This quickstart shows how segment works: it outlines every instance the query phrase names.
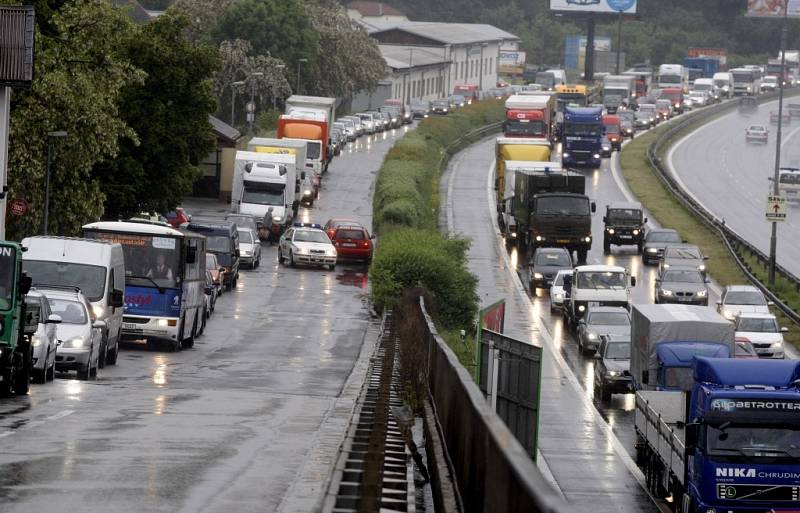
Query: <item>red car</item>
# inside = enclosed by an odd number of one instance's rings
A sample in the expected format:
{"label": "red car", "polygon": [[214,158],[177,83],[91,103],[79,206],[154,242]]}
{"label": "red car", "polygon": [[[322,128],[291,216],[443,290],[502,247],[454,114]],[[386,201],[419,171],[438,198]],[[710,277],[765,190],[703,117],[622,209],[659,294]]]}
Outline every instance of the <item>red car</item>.
{"label": "red car", "polygon": [[331,239],[335,246],[340,259],[346,259],[361,260],[368,263],[372,260],[373,246],[371,236],[365,228],[359,225],[343,225],[336,227]]}
{"label": "red car", "polygon": [[183,225],[187,224],[191,221],[192,217],[184,208],[180,207],[176,207],[175,210],[168,213],[166,215],[167,220],[173,228],[177,229]]}
{"label": "red car", "polygon": [[354,219],[346,218],[332,218],[327,221],[323,228],[323,229],[332,241],[337,227],[345,225],[363,227],[360,221]]}

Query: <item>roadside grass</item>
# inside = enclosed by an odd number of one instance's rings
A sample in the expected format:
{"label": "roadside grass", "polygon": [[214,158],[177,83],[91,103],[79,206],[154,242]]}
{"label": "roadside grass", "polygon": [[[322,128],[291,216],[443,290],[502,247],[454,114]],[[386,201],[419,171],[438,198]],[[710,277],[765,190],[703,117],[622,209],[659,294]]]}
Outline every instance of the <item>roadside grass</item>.
{"label": "roadside grass", "polygon": [[[663,226],[677,230],[686,242],[697,245],[709,257],[708,266],[709,272],[717,282],[723,286],[748,283],[746,276],[738,267],[720,237],[691,214],[667,189],[650,166],[647,156],[647,148],[667,127],[661,126],[638,137],[624,147],[620,155],[620,164],[624,178],[633,193],[649,212],[651,217]],[[796,291],[788,281],[778,278],[774,292],[795,310],[800,306],[800,292]],[[784,334],[785,340],[800,349],[800,329],[796,326],[776,308],[771,309],[781,325],[788,328],[789,332]],[[763,282],[767,282],[767,272],[752,255],[745,255],[745,259],[753,273]],[[668,151],[669,146],[701,123],[705,123],[719,116],[715,116],[691,124],[674,137],[663,151]]]}

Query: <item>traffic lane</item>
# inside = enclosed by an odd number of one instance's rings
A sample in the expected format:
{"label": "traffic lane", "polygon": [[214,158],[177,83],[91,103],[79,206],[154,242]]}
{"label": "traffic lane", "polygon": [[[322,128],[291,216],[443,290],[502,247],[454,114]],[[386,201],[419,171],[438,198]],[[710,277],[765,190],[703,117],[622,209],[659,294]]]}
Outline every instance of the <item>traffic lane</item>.
{"label": "traffic lane", "polygon": [[[121,353],[118,366],[102,369],[96,382],[59,379],[53,384],[33,387],[29,396],[0,401],[0,494],[4,511],[180,511],[275,510],[291,484],[327,412],[349,374],[358,355],[368,323],[368,312],[362,298],[367,286],[364,267],[342,265],[335,271],[278,267],[274,248],[265,247],[260,269],[242,272],[237,289],[221,296],[205,334],[197,339],[194,349],[172,354],[131,347]],[[368,198],[369,182],[397,134],[365,143],[333,162],[324,182],[325,196],[313,210],[320,217],[358,213]],[[227,205],[199,201],[190,211],[197,215],[223,215]],[[352,196],[353,183],[361,184],[358,196]],[[337,177],[337,169],[347,170],[347,177]]]}
{"label": "traffic lane", "polygon": [[[444,210],[443,223],[450,232],[470,237],[469,268],[479,278],[478,293],[483,307],[503,297],[506,301],[505,334],[540,346],[544,349],[539,437],[540,459],[551,471],[559,488],[571,503],[600,510],[629,511],[658,511],[633,472],[638,472],[630,456],[633,442],[619,436],[609,436],[610,429],[622,435],[632,430],[632,414],[616,397],[609,407],[592,401],[593,360],[578,355],[575,342],[558,317],[549,315],[549,302],[542,297],[529,301],[524,290],[517,289],[507,270],[509,265],[524,278],[524,257],[513,250],[507,262],[493,226],[488,198],[491,194],[490,169],[493,163],[494,139],[488,138],[455,155],[449,166],[442,188]],[[605,182],[612,179],[605,171],[592,176],[592,194],[604,192]],[[624,257],[621,253],[606,257],[601,250],[590,252],[589,259],[621,261]],[[593,219],[593,232],[602,236],[597,219]],[[605,415],[608,421],[601,421],[601,415]],[[631,425],[625,432],[625,422]]]}
{"label": "traffic lane", "polygon": [[[777,103],[771,102],[760,106],[758,112],[748,116],[734,112],[700,128],[676,144],[670,152],[669,160],[674,171],[690,192],[715,215],[723,219],[737,233],[764,252],[769,253],[770,226],[765,220],[766,196],[772,193],[772,184],[769,179],[774,173],[776,126],[769,123],[769,112],[777,108]],[[778,225],[777,261],[793,273],[800,276],[800,264],[795,257],[800,251],[800,239],[794,236],[800,228],[800,204],[790,204],[788,220]],[[782,166],[800,166],[800,151],[794,142],[800,133],[799,120],[795,118],[784,128],[782,146]],[[766,145],[744,143],[744,129],[751,124],[760,124],[770,128],[770,142]]]}

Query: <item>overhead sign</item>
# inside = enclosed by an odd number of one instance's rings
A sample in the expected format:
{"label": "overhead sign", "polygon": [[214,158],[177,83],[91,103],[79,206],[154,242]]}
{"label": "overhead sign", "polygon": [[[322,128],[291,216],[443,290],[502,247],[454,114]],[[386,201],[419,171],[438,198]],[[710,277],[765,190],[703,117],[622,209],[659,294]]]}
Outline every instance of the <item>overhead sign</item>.
{"label": "overhead sign", "polygon": [[637,0],[550,0],[550,9],[556,11],[585,12],[612,13],[621,13],[636,14]]}
{"label": "overhead sign", "polygon": [[787,216],[786,209],[786,198],[782,196],[768,196],[766,214],[766,221],[772,222],[785,221]]}
{"label": "overhead sign", "polygon": [[783,17],[786,13],[785,9],[788,9],[788,17],[796,18],[800,16],[800,0],[748,0],[746,16],[753,17],[778,18]]}
{"label": "overhead sign", "polygon": [[718,60],[721,65],[727,65],[727,50],[724,48],[715,48],[693,47],[689,47],[687,51],[687,56],[691,58],[713,58]]}

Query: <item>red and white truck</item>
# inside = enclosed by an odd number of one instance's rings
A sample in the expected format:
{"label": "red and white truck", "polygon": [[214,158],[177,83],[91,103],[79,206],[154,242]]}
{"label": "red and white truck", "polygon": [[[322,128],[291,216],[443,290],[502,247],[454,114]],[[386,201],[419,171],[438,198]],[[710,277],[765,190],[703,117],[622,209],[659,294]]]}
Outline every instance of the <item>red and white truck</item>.
{"label": "red and white truck", "polygon": [[277,135],[279,139],[288,139],[303,140],[307,142],[307,147],[305,169],[319,175],[326,171],[332,155],[329,151],[332,126],[334,119],[336,98],[293,95],[286,100],[285,114],[278,119]]}
{"label": "red and white truck", "polygon": [[512,95],[505,101],[506,117],[503,127],[505,137],[533,138],[551,141],[555,140],[554,127],[556,101],[554,96],[550,95]]}

